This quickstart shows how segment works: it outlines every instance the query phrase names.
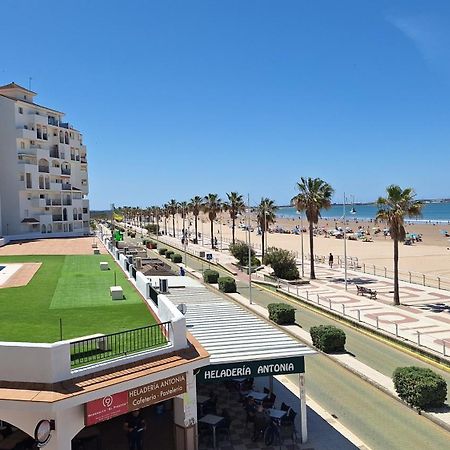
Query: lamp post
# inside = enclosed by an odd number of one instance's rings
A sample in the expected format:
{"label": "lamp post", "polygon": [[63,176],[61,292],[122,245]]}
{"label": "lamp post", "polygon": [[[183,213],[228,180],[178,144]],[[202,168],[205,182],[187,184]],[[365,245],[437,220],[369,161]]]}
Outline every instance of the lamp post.
{"label": "lamp post", "polygon": [[302,212],[300,212],[300,222],[301,246],[301,263],[302,267],[301,268],[302,278],[304,278],[304,250],[303,231],[303,219]]}
{"label": "lamp post", "polygon": [[252,271],[251,266],[252,266],[251,261],[251,243],[250,226],[251,222],[250,215],[250,208],[249,193],[248,195],[248,264],[249,284],[249,301],[251,305],[252,303],[252,294],[251,275]]}
{"label": "lamp post", "polygon": [[204,246],[204,231],[203,226],[204,222],[202,217],[201,222],[201,232],[202,246]]}
{"label": "lamp post", "polygon": [[187,244],[186,239],[187,235],[186,231],[185,224],[186,211],[184,207],[183,208],[182,212],[183,216],[183,228],[182,235],[184,254],[184,261],[185,267],[187,267],[186,252],[186,246]]}

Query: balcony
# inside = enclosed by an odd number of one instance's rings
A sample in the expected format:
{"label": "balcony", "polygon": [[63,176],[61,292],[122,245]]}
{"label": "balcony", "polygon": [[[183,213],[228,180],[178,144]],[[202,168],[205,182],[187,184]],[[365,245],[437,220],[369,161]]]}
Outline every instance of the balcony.
{"label": "balcony", "polygon": [[81,156],[80,159],[81,163],[82,163],[86,164],[87,162],[87,160],[85,156]]}
{"label": "balcony", "polygon": [[61,174],[64,175],[71,175],[71,169],[69,168],[61,168]]}
{"label": "balcony", "polygon": [[27,139],[31,140],[36,139],[36,131],[34,130],[23,128],[18,128],[16,131],[16,137],[20,139]]}
{"label": "balcony", "polygon": [[30,201],[32,202],[32,206],[38,208],[42,208],[48,206],[49,206],[49,199],[43,198],[34,198]]}
{"label": "balcony", "polygon": [[52,218],[53,222],[58,222],[63,221],[63,219],[62,215],[52,215]]}
{"label": "balcony", "polygon": [[30,115],[30,123],[33,125],[39,125],[46,126],[48,123],[48,118],[46,115],[36,114],[35,113]]}
{"label": "balcony", "polygon": [[72,189],[72,185],[68,183],[64,183],[60,186],[62,186],[62,190],[70,190]]}
{"label": "balcony", "polygon": [[71,206],[72,204],[72,200],[70,199],[64,199],[63,201],[63,205],[66,206]]}
{"label": "balcony", "polygon": [[49,173],[49,166],[47,166],[39,165],[38,167],[38,171],[41,172],[45,173]]}
{"label": "balcony", "polygon": [[61,206],[62,202],[61,203],[61,199],[52,199],[51,201],[51,205],[54,206]]}

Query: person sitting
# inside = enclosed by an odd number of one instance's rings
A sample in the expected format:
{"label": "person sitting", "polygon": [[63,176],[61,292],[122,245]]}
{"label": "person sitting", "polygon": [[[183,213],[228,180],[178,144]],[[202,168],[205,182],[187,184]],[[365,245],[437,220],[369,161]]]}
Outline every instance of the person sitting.
{"label": "person sitting", "polygon": [[270,417],[264,412],[264,409],[262,405],[259,405],[255,414],[254,421],[254,430],[252,439],[254,443],[255,442],[257,441],[259,437],[263,435],[265,430],[270,423],[271,421]]}
{"label": "person sitting", "polygon": [[127,433],[127,435],[129,446],[129,450],[143,450],[143,433],[146,429],[146,425],[144,420],[140,414],[140,410],[136,410],[131,412],[128,416],[124,424],[124,428]]}

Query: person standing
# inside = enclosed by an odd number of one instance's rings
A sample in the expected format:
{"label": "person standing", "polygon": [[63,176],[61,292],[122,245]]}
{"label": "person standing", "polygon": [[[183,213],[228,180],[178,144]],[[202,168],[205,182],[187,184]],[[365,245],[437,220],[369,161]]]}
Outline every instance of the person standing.
{"label": "person standing", "polygon": [[332,270],[333,266],[334,258],[332,253],[330,252],[328,260],[329,264],[329,266]]}
{"label": "person standing", "polygon": [[146,428],[146,425],[144,420],[141,416],[140,410],[136,410],[131,412],[128,416],[124,424],[124,428],[127,433],[127,435],[129,446],[129,450],[143,450],[143,434]]}

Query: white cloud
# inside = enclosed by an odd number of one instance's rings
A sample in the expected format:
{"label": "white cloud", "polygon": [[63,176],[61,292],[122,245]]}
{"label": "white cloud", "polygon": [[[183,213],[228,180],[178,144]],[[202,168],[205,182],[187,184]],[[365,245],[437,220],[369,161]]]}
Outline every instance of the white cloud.
{"label": "white cloud", "polygon": [[388,16],[387,20],[407,37],[412,41],[427,62],[433,65],[443,66],[447,66],[450,55],[450,29],[449,24],[439,17],[434,15],[418,15],[407,17],[398,17]]}

